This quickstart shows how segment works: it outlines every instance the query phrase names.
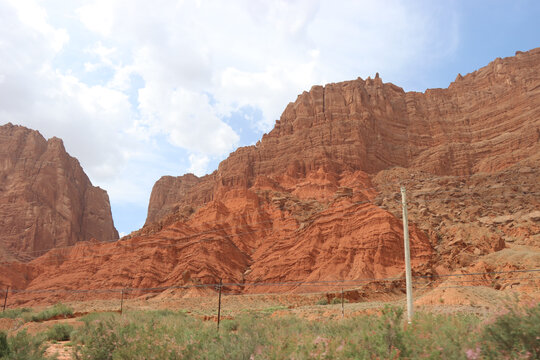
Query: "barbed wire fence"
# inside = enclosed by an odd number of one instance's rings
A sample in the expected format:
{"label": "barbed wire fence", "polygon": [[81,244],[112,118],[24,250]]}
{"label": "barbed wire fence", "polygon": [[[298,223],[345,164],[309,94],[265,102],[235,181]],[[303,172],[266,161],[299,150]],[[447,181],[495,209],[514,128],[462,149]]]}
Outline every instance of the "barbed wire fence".
{"label": "barbed wire fence", "polygon": [[[256,296],[297,297],[312,296],[304,300],[305,305],[315,305],[313,297],[323,300],[323,304],[341,304],[341,317],[345,316],[345,300],[354,299],[355,303],[364,302],[362,297],[364,286],[375,285],[387,285],[392,286],[394,291],[405,293],[405,279],[401,277],[388,277],[386,278],[368,278],[333,280],[304,281],[262,282],[239,283],[235,282],[224,282],[204,284],[194,284],[140,288],[123,287],[119,288],[63,289],[0,289],[0,296],[4,297],[4,312],[8,301],[8,295],[17,296],[26,295],[35,296],[40,294],[46,298],[55,295],[78,295],[88,299],[93,297],[97,299],[105,297],[110,301],[116,299],[118,303],[117,312],[123,313],[131,300],[139,303],[130,305],[131,310],[156,308],[148,302],[152,297],[157,296],[168,290],[186,290],[195,289],[205,291],[206,301],[215,301],[215,315],[207,318],[217,321],[218,330],[223,311],[228,311],[224,308],[222,299],[233,301],[240,304],[244,303],[248,298]],[[493,288],[493,280],[502,281],[508,281],[540,285],[540,269],[517,269],[504,271],[493,271],[438,275],[414,275],[413,286],[417,295],[435,289],[441,290],[461,288],[469,288],[482,286]],[[176,294],[168,294],[164,301],[169,303],[186,301],[183,297],[175,297]],[[403,305],[406,299],[404,294],[399,300],[381,302]],[[250,309],[247,305],[242,309],[256,311],[257,307]],[[257,292],[256,288],[264,288],[264,292]],[[487,276],[501,276],[492,279]],[[146,300],[146,306],[140,304]],[[245,293],[247,287],[249,292]]]}

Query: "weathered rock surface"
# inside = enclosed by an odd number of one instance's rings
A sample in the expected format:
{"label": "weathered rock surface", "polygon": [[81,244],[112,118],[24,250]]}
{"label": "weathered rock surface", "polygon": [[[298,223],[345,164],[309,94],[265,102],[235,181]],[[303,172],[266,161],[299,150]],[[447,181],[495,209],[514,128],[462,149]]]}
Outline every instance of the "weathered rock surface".
{"label": "weathered rock surface", "polygon": [[311,172],[321,169],[329,174],[360,170],[372,174],[394,167],[412,168],[439,175],[465,175],[503,170],[521,160],[536,156],[540,153],[540,48],[508,58],[495,60],[485,67],[465,76],[460,76],[446,89],[429,89],[425,93],[407,92],[392,84],[385,83],[378,77],[312,87],[311,91],[302,93],[295,102],[288,105],[273,130],[254,146],[239,148],[220,164],[217,171],[198,180],[196,186],[182,177],[182,187],[168,177],[157,182],[152,193],[149,209],[147,224],[155,222],[176,208],[186,206],[200,206],[215,198],[220,188],[235,186],[251,187],[259,176],[269,177],[286,189]]}
{"label": "weathered rock surface", "polygon": [[93,186],[81,167],[78,161],[67,153],[61,140],[57,138],[45,140],[39,132],[10,124],[0,126],[0,253],[4,260],[28,260],[41,255],[50,248],[72,245],[77,242],[89,240],[93,238],[102,241],[118,239],[118,233],[114,227],[107,193],[98,187]]}
{"label": "weathered rock surface", "polygon": [[[519,163],[501,171],[492,173],[481,173],[470,176],[437,176],[421,171],[396,168],[379,172],[373,179],[379,191],[374,203],[398,217],[401,212],[401,204],[393,199],[396,192],[394,184],[399,183],[407,187],[408,194],[409,218],[430,237],[436,254],[432,260],[443,273],[454,269],[465,268],[487,255],[501,250],[527,247],[531,253],[540,256],[540,219],[536,218],[537,210],[540,206],[540,168],[527,166]],[[539,262],[525,265],[529,268],[538,268]],[[509,265],[512,260],[508,258]]]}
{"label": "weathered rock surface", "polygon": [[[214,173],[200,178],[190,175],[162,178],[153,188],[146,226],[119,242],[79,244],[73,248],[53,250],[17,271],[22,275],[0,278],[0,282],[37,292],[15,295],[18,303],[111,296],[102,289],[147,288],[218,283],[221,278],[226,283],[243,284],[227,286],[227,291],[243,292],[328,291],[333,285],[300,287],[293,282],[403,278],[403,240],[399,186],[406,185],[409,192],[410,226],[413,273],[428,276],[416,280],[423,287],[439,285],[438,279],[429,285],[427,278],[457,272],[536,268],[539,252],[538,184],[540,153],[540,48],[505,59],[497,59],[486,67],[458,79],[446,89],[428,90],[424,93],[406,93],[395,85],[382,83],[380,77],[314,87],[288,106],[273,130],[254,146],[240,148],[224,161]],[[519,281],[519,274],[500,278],[486,274],[478,284],[499,284],[499,289]],[[365,290],[403,289],[399,284],[371,283]],[[466,285],[468,280],[447,280],[446,284]],[[90,288],[88,293],[64,291]],[[63,291],[42,293],[37,291],[50,289]]]}
{"label": "weathered rock surface", "polygon": [[[103,297],[103,293],[38,292],[49,289],[77,290],[86,288],[91,290],[213,284],[222,279],[224,283],[236,283],[308,281],[327,281],[349,279],[380,278],[399,275],[404,271],[402,223],[390,213],[372,204],[362,188],[370,187],[368,176],[362,173],[352,173],[336,179],[335,187],[348,184],[347,196],[341,196],[327,202],[300,199],[292,194],[260,187],[231,191],[202,207],[187,220],[177,221],[152,234],[137,235],[112,243],[79,244],[72,248],[54,250],[27,265],[26,283],[20,284],[20,279],[12,278],[11,286],[23,286],[35,293],[14,295],[20,301],[56,301],[68,298]],[[428,237],[413,225],[411,231],[413,265],[417,271],[427,269],[433,252]],[[228,287],[228,291],[259,292],[306,291],[301,287],[292,285],[285,287]]]}

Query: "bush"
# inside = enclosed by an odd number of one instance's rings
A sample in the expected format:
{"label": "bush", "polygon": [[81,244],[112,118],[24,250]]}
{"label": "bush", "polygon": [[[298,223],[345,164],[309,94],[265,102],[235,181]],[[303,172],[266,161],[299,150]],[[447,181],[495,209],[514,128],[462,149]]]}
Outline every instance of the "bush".
{"label": "bush", "polygon": [[84,359],[107,360],[112,359],[113,352],[118,348],[120,344],[116,330],[116,322],[111,318],[106,320],[98,320],[94,322],[85,322],[85,326],[79,329],[74,337],[77,342],[85,346],[76,345],[75,352],[76,359]]}
{"label": "bush", "polygon": [[1,359],[9,354],[9,349],[7,341],[7,335],[5,332],[1,331],[0,332],[0,359]]}
{"label": "bush", "polygon": [[53,318],[62,316],[66,318],[73,315],[73,309],[63,304],[59,303],[52,307],[44,310],[36,314],[32,314],[26,315],[24,317],[26,321],[30,321],[37,322],[45,321]]}
{"label": "bush", "polygon": [[70,340],[71,336],[71,334],[74,330],[72,326],[68,324],[55,324],[54,326],[47,331],[45,335],[46,335],[47,340],[54,341],[66,341]]}
{"label": "bush", "polygon": [[407,345],[405,341],[405,333],[403,325],[403,315],[404,311],[402,308],[385,306],[380,317],[377,318],[374,325],[375,332],[364,337],[367,346],[371,354],[376,354],[383,358],[396,358],[406,356],[408,352]]}
{"label": "bush", "polygon": [[320,299],[315,303],[318,305],[328,305],[328,299],[326,298],[322,298]]}
{"label": "bush", "polygon": [[527,307],[510,306],[507,313],[496,318],[493,323],[487,325],[484,329],[482,339],[483,339],[482,354],[490,358],[502,357],[513,358],[527,358],[536,359],[540,358],[540,303],[535,306]]}
{"label": "bush", "polygon": [[203,320],[177,312],[163,311],[133,311],[120,316],[116,314],[93,314],[84,317],[85,326],[79,328],[71,334],[71,339],[76,345],[76,359],[190,359],[286,359],[290,358],[301,359],[324,358],[328,359],[421,358],[439,359],[492,358],[534,358],[538,356],[539,306],[515,315],[509,314],[495,320],[492,324],[486,325],[478,315],[462,314],[437,314],[417,312],[412,324],[407,324],[404,318],[404,309],[396,307],[385,307],[380,315],[365,315],[336,321],[331,319],[311,321],[302,318],[285,316],[271,317],[257,311],[236,316],[233,320],[224,320],[218,333],[215,322]]}
{"label": "bush", "polygon": [[478,326],[480,319],[477,315],[465,314],[439,314],[416,312],[412,325],[406,325],[405,332],[405,344],[407,344],[407,352],[411,358],[454,359],[464,359],[467,353],[476,348],[479,338]]}
{"label": "bush", "polygon": [[32,311],[32,309],[28,308],[21,308],[19,309],[9,309],[4,311],[0,313],[0,318],[6,318],[15,319],[21,317],[23,317],[23,315]]}
{"label": "bush", "polygon": [[44,352],[45,350],[42,345],[43,341],[40,337],[33,337],[27,334],[26,329],[18,333],[14,336],[9,338],[7,342],[8,344],[7,355],[1,358],[4,360],[39,360],[46,359],[44,356]]}
{"label": "bush", "polygon": [[[333,304],[341,304],[342,302],[342,300],[340,296],[336,297],[334,297],[331,302]],[[343,301],[344,303],[348,303],[348,300],[347,299],[343,299]]]}

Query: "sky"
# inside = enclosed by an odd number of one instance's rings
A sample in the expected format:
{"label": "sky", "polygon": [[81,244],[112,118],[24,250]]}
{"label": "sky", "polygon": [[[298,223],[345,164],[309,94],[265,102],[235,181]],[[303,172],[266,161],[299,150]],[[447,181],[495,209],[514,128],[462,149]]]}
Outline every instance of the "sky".
{"label": "sky", "polygon": [[79,160],[93,184],[108,191],[116,227],[122,235],[138,229],[144,224],[152,186],[163,175],[178,176],[190,172],[200,176],[214,171],[220,162],[238,147],[253,144],[272,128],[287,104],[313,86],[371,76],[378,72],[384,82],[391,82],[409,91],[424,91],[428,88],[447,87],[459,73],[464,75],[486,65],[497,57],[505,57],[540,46],[540,1],[455,1],[269,0],[185,1],[147,0],[0,0],[0,125],[10,122],[38,130],[47,138],[54,136],[62,138],[67,151]]}

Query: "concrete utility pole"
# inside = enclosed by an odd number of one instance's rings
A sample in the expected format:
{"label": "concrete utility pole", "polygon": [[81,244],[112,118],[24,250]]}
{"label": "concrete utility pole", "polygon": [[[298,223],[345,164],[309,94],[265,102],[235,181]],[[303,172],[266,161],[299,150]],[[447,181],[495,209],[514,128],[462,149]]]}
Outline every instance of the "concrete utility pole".
{"label": "concrete utility pole", "polygon": [[411,263],[410,262],[410,248],[409,239],[408,222],[407,207],[406,192],[405,187],[401,186],[401,191],[402,196],[403,216],[404,243],[405,260],[406,274],[406,286],[408,322],[409,324],[412,322],[413,312],[412,287]]}

